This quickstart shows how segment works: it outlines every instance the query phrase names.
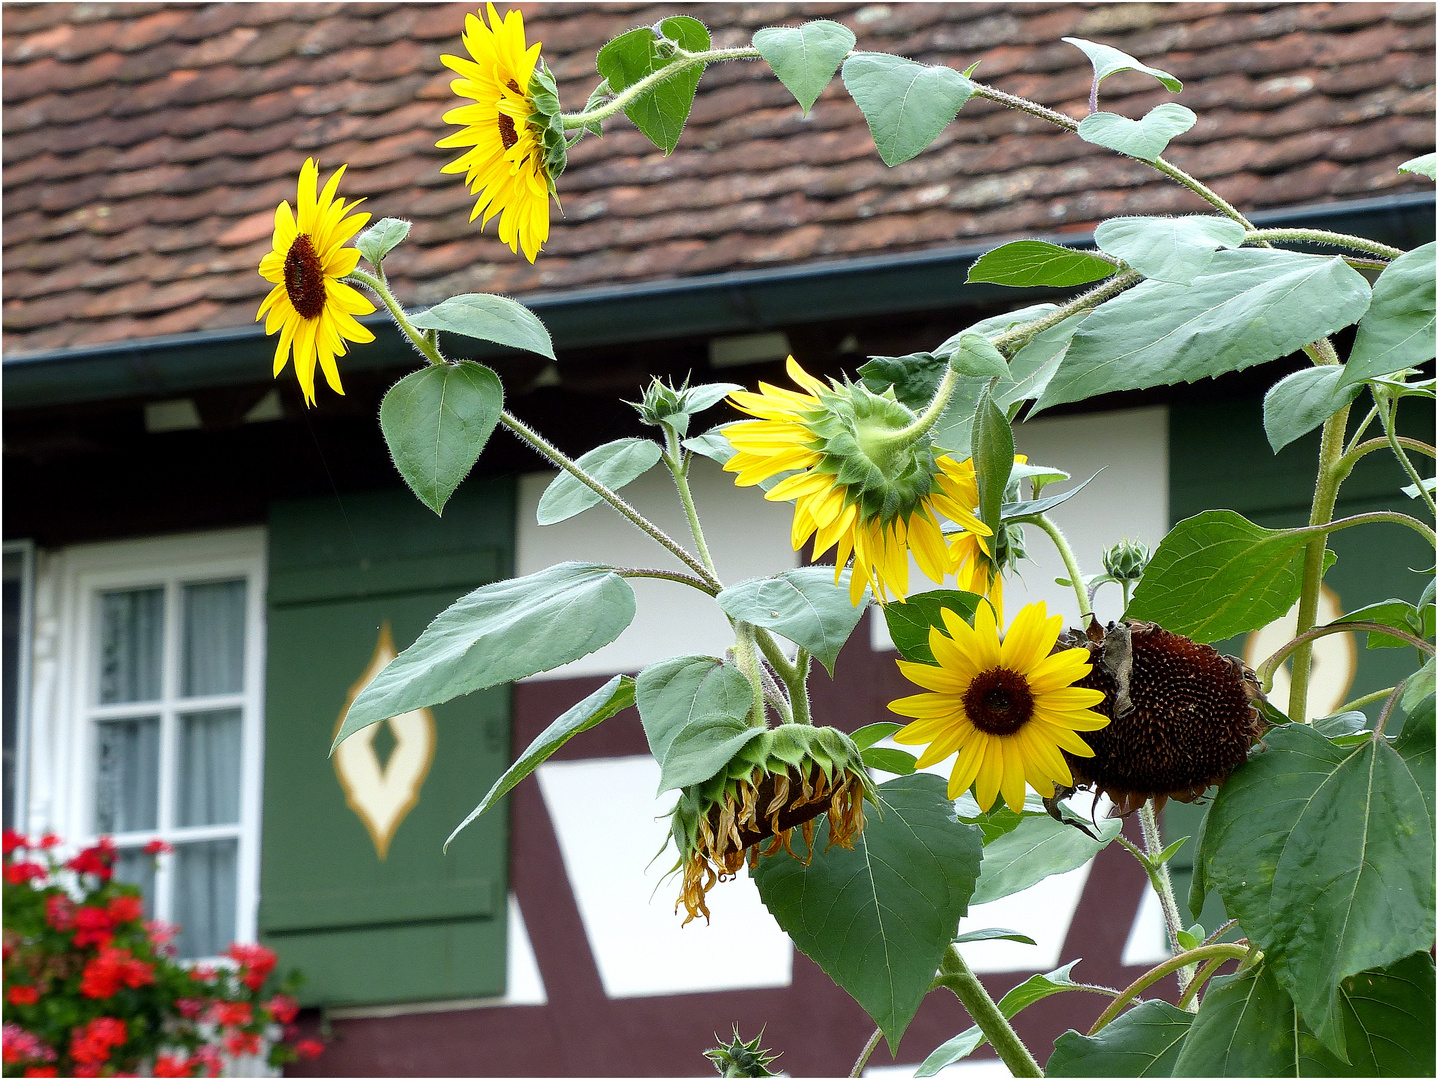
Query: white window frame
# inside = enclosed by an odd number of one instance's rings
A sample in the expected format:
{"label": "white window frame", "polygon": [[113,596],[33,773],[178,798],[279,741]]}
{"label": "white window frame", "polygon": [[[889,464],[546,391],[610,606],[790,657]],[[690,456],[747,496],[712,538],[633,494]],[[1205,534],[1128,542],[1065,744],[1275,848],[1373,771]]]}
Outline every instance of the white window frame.
{"label": "white window frame", "polygon": [[28,833],[29,782],[30,688],[32,662],[35,570],[35,550],[33,542],[27,539],[3,542],[4,555],[18,554],[21,558],[21,606],[19,617],[16,683],[16,709],[15,713],[16,735],[13,820],[10,826],[20,833]]}
{"label": "white window frame", "polygon": [[[266,535],[264,529],[244,529],[76,546],[66,549],[59,559],[60,618],[54,767],[58,786],[52,804],[56,831],[76,845],[94,841],[96,721],[112,715],[161,715],[160,823],[170,820],[175,791],[174,758],[179,713],[218,708],[242,709],[240,826],[175,827],[118,835],[122,847],[153,839],[196,841],[213,838],[238,838],[235,941],[254,942],[258,907],[265,670]],[[106,591],[160,586],[166,589],[162,701],[153,709],[97,704],[98,597]],[[245,688],[241,694],[182,699],[178,695],[180,588],[183,584],[236,578],[247,580]],[[171,916],[173,855],[161,856],[156,878],[155,917],[168,921]]]}

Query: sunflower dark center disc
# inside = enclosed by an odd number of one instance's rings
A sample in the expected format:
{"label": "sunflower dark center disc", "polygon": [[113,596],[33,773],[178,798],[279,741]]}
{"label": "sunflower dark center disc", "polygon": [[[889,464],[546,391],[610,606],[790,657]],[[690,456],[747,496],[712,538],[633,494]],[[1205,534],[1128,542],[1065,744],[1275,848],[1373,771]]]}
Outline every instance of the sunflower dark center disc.
{"label": "sunflower dark center disc", "polygon": [[319,258],[309,235],[299,234],[291,245],[285,259],[283,271],[285,291],[296,312],[305,319],[315,319],[324,310],[325,294],[324,272]]}
{"label": "sunflower dark center disc", "polygon": [[518,136],[514,120],[504,113],[499,113],[497,119],[497,124],[503,146],[505,150],[512,148],[518,141]]}
{"label": "sunflower dark center disc", "polygon": [[1033,698],[1026,679],[1022,674],[1003,668],[996,668],[982,672],[975,677],[963,697],[965,711],[970,721],[979,731],[996,736],[1010,735],[1022,728],[1033,716]]}

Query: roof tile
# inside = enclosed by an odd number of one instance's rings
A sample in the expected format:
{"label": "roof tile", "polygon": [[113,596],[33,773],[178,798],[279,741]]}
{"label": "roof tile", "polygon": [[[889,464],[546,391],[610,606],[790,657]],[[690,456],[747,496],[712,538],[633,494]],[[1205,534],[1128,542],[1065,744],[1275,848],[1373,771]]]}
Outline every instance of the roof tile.
{"label": "roof tile", "polygon": [[[411,238],[387,262],[392,283],[412,303],[431,303],[454,291],[563,289],[1083,229],[1107,214],[1192,212],[1204,204],[1143,166],[1057,133],[1042,120],[975,98],[923,155],[890,170],[877,159],[866,125],[836,77],[807,119],[761,64],[718,65],[707,72],[677,150],[665,157],[624,121],[573,147],[547,251],[533,267],[468,219],[474,203],[461,178],[438,171],[454,154],[435,147],[454,99],[439,55],[459,52],[467,4],[90,4],[6,4],[4,8],[6,350],[19,352],[250,323],[267,286],[253,270],[269,243],[275,204],[294,197],[296,172],[307,155],[329,170],[348,161],[344,195],[368,198],[367,212],[413,219]],[[825,16],[855,29],[860,45],[960,67],[981,60],[977,77],[1077,118],[1086,114],[1091,71],[1081,52],[1057,38],[1076,35],[1107,42],[1185,79],[1183,101],[1200,114],[1196,127],[1172,143],[1169,156],[1240,206],[1263,207],[1426,188],[1426,182],[1395,172],[1396,163],[1432,147],[1434,10],[1430,4],[1284,3],[979,4],[723,3],[702,9],[716,42],[746,44],[756,28]],[[597,81],[593,52],[614,34],[676,12],[658,3],[524,5],[531,41],[540,40],[567,107],[577,108]],[[1134,117],[1173,97],[1146,76],[1125,72],[1104,82],[1102,108]]]}

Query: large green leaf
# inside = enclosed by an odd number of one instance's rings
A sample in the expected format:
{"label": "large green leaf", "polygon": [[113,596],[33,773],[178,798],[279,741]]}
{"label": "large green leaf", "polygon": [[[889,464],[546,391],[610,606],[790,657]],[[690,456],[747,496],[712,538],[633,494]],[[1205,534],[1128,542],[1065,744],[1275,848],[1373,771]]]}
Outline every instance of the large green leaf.
{"label": "large green leaf", "polygon": [[1071,1030],[1059,1036],[1045,1069],[1047,1077],[1170,1077],[1193,1019],[1193,1015],[1164,1001],[1150,1000],[1125,1012],[1094,1036],[1086,1036]]}
{"label": "large green leaf", "polygon": [[[1004,995],[998,1003],[999,1011],[1009,1019],[1028,1006],[1055,994],[1079,989],[1079,985],[1071,979],[1070,971],[1080,961],[1076,960],[1050,973],[1034,975]],[[975,1024],[943,1044],[930,1054],[914,1073],[915,1077],[928,1077],[966,1057],[988,1040],[979,1027]]]}
{"label": "large green leaf", "polygon": [[1275,453],[1304,434],[1318,427],[1340,409],[1350,404],[1361,390],[1361,384],[1339,385],[1345,373],[1341,365],[1303,368],[1287,376],[1270,388],[1264,399],[1263,423],[1268,440]]}
{"label": "large green leaf", "polygon": [[1101,250],[1120,259],[1149,279],[1182,285],[1189,284],[1207,269],[1215,252],[1221,248],[1238,248],[1247,234],[1243,225],[1228,218],[1205,216],[1181,217],[1126,217],[1110,219],[1100,223],[1094,233],[1095,242]]}
{"label": "large green leaf", "polygon": [[1419,952],[1385,969],[1363,972],[1343,981],[1338,993],[1345,1061],[1312,1034],[1267,964],[1232,976],[1220,976],[1211,982],[1171,1075],[1233,1077],[1273,1076],[1416,1077],[1433,1076],[1435,1063],[1433,1015],[1435,1006],[1433,964],[1429,956]]}
{"label": "large green leaf", "polygon": [[970,268],[967,277],[967,282],[986,282],[1018,287],[1044,286],[1055,287],[1070,287],[1100,280],[1113,274],[1118,270],[1111,262],[1089,253],[1037,240],[1020,240],[1005,244],[982,255]]}
{"label": "large green leaf", "polygon": [[806,116],[854,45],[856,36],[845,26],[831,21],[818,20],[806,23],[797,28],[778,27],[762,29],[753,36],[753,44],[783,84],[796,98]]}
{"label": "large green leaf", "polygon": [[748,725],[743,717],[709,715],[697,718],[680,729],[669,744],[661,766],[661,773],[657,794],[701,783],[715,775],[747,744],[765,734],[765,727]]}
{"label": "large green leaf", "polygon": [[416,328],[450,332],[531,352],[553,359],[555,355],[550,335],[540,320],[525,306],[507,297],[489,294],[466,294],[445,300],[410,319]]}
{"label": "large green leaf", "polygon": [[[1333,622],[1365,621],[1392,627],[1421,638],[1433,637],[1434,632],[1434,608],[1431,603],[1423,606],[1421,610],[1410,602],[1398,599],[1390,599],[1354,610],[1336,618]],[[1408,648],[1412,643],[1391,635],[1387,635],[1374,631],[1367,631],[1367,648]]]}
{"label": "large green leaf", "polygon": [[980,396],[974,416],[972,458],[975,470],[978,499],[978,516],[997,536],[1002,513],[1004,496],[1014,464],[1014,443],[1012,429],[1004,411],[994,402],[986,387]]}
{"label": "large green leaf", "polygon": [[520,756],[492,786],[477,806],[451,834],[444,844],[446,848],[461,831],[511,790],[574,736],[595,726],[633,704],[635,700],[634,678],[619,674],[560,716],[535,738]]}
{"label": "large green leaf", "polygon": [[656,761],[662,763],[674,738],[688,724],[711,717],[743,718],[753,704],[753,690],[746,677],[733,666],[713,657],[681,656],[660,662],[644,669],[636,679],[636,701],[651,751]]}
{"label": "large green leaf", "polygon": [[1372,290],[1372,304],[1360,322],[1345,369],[1344,383],[1352,384],[1419,365],[1435,356],[1435,242],[1429,242],[1395,259],[1380,275]]}
{"label": "large green leaf", "polygon": [[1170,102],[1158,105],[1139,120],[1135,121],[1114,113],[1094,112],[1080,121],[1077,131],[1080,139],[1150,163],[1159,158],[1171,140],[1190,129],[1197,121],[1196,115],[1184,106]]}
{"label": "large green leaf", "polygon": [[934,627],[944,628],[940,609],[952,610],[966,621],[972,623],[975,611],[982,598],[976,594],[955,590],[934,590],[910,595],[905,602],[894,602],[883,606],[882,610],[891,636],[899,653],[905,660],[935,665],[936,661],[929,644],[930,629]]}
{"label": "large green leaf", "polygon": [[1000,380],[996,388],[995,400],[1001,408],[1010,409],[1021,401],[1039,398],[1060,366],[1075,333],[1090,312],[1080,312],[1037,334],[1012,356],[1009,367],[1009,381]]}
{"label": "large green leaf", "polygon": [[488,584],[460,598],[440,615],[357,696],[335,738],[334,746],[369,724],[554,668],[586,655],[611,642],[632,622],[636,611],[634,594],[627,582],[607,566],[565,561],[529,576]]}
{"label": "large green leaf", "polygon": [[1433,834],[1424,797],[1403,760],[1385,740],[1368,738],[1355,746],[1339,747],[1305,725],[1287,724],[1265,738],[1266,749],[1237,770],[1221,788],[1207,816],[1195,864],[1194,896],[1215,887],[1250,939],[1266,952],[1277,976],[1316,1035],[1336,1051],[1341,1045],[1340,983],[1349,976],[1390,963],[1431,945],[1434,935]]}
{"label": "large green leaf", "polygon": [[[689,52],[701,52],[710,49],[710,35],[702,23],[688,16],[672,16],[661,21],[657,27],[641,27],[619,36],[602,47],[596,57],[597,71],[608,82],[612,92],[617,94],[674,61],[671,42]],[[703,70],[703,65],[696,65],[662,82],[628,106],[624,112],[640,131],[667,154],[674,150],[687,120]]]}
{"label": "large green leaf", "polygon": [[[602,484],[613,490],[618,490],[645,473],[659,461],[662,452],[658,443],[644,438],[624,438],[602,445],[581,456],[576,463]],[[551,525],[566,520],[603,501],[601,496],[568,472],[560,472],[541,495],[536,511],[538,525]]]}
{"label": "large green leaf", "polygon": [[1148,74],[1159,80],[1168,90],[1176,93],[1182,90],[1182,82],[1167,72],[1144,64],[1126,53],[1107,45],[1075,37],[1065,37],[1060,39],[1079,48],[1089,58],[1094,69],[1094,81],[1095,89],[1106,78],[1119,72],[1129,70]]}
{"label": "large green leaf", "polygon": [[1273,530],[1260,527],[1231,510],[1208,510],[1178,523],[1160,543],[1135,592],[1126,617],[1155,622],[1172,632],[1208,643],[1260,628],[1285,614],[1299,597],[1302,575],[1301,552],[1312,537],[1301,530]]}
{"label": "large green leaf", "polygon": [[842,76],[846,88],[863,113],[883,163],[892,167],[916,156],[929,146],[954,118],[973,92],[973,84],[956,70],[943,66],[926,66],[891,54],[860,52],[843,63]]}
{"label": "large green leaf", "polygon": [[418,498],[438,515],[451,495],[472,468],[499,420],[504,405],[503,388],[497,375],[489,368],[468,360],[455,364],[432,365],[405,376],[386,393],[380,411],[381,428],[397,469]]}
{"label": "large green leaf", "polygon": [[832,675],[838,653],[862,617],[866,606],[851,604],[849,597],[849,570],[842,571],[837,586],[833,570],[826,566],[810,566],[786,571],[772,577],[751,579],[726,588],[718,594],[717,603],[730,617],[752,623],[778,633],[806,649],[819,660]]}
{"label": "large green leaf", "polygon": [[1435,813],[1435,697],[1430,693],[1408,712],[1403,728],[1394,742],[1394,748],[1407,764],[1422,793],[1428,810],[1430,825],[1438,837],[1438,817]]}
{"label": "large green leaf", "polygon": [[864,830],[852,851],[836,847],[827,849],[827,826],[817,835],[810,865],[783,856],[761,859],[753,873],[763,902],[795,944],[861,1005],[883,1031],[893,1051],[927,993],[944,951],[953,939],[977,879],[982,849],[978,830],[958,822],[941,778],[922,773],[895,779],[879,787],[883,812],[867,812]]}
{"label": "large green leaf", "polygon": [[1206,272],[1186,286],[1148,280],[1097,308],[1078,327],[1063,362],[1040,398],[1040,408],[1115,391],[1145,388],[1218,376],[1285,356],[1359,319],[1368,306],[1369,288],[1362,276],[1340,259],[1274,250],[1245,249],[1215,252]]}
{"label": "large green leaf", "polygon": [[974,904],[991,902],[1025,889],[1050,876],[1067,872],[1085,864],[1118,835],[1123,824],[1120,819],[1106,819],[1098,823],[1099,840],[1095,840],[1071,824],[1056,820],[1045,813],[1025,813],[1017,826],[986,843],[980,878],[972,898]]}

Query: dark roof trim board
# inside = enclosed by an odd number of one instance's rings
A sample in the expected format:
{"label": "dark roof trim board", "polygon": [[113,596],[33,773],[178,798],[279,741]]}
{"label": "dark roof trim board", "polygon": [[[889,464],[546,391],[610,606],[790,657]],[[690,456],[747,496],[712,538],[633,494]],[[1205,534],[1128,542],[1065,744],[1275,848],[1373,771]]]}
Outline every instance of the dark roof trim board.
{"label": "dark roof trim board", "polygon": [[[1019,291],[991,285],[970,285],[959,291],[974,260],[998,241],[933,250],[602,288],[532,294],[521,298],[546,321],[558,350],[690,336],[743,333],[834,318],[929,310],[1020,297]],[[273,342],[257,325],[6,357],[3,363],[4,408],[10,410],[126,398],[174,396],[201,388],[253,384],[273,353]],[[1255,213],[1249,219],[1269,227],[1305,225],[1355,234],[1409,248],[1434,238],[1435,197],[1423,192],[1361,200]],[[374,370],[403,366],[410,349],[385,318],[377,315],[365,320],[376,330],[377,342],[353,351],[344,361],[350,370]],[[1044,238],[1075,247],[1092,246],[1092,233],[1065,233]],[[471,359],[497,355],[506,350],[477,343]],[[1031,290],[1023,299],[1039,299]]]}

